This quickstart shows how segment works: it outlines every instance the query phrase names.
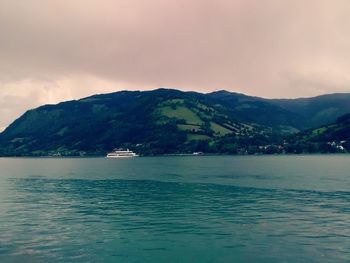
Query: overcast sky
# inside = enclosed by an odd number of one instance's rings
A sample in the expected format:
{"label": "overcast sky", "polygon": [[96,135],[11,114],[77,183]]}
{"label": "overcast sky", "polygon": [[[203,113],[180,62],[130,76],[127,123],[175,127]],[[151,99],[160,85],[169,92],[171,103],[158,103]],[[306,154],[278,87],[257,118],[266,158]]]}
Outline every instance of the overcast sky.
{"label": "overcast sky", "polygon": [[127,89],[140,90],[168,87],[206,92],[223,89],[264,97],[301,97],[338,92],[350,92],[350,1],[344,0],[162,0],[0,0],[0,129],[6,126],[26,110],[43,104],[84,97],[92,94],[109,92]]}

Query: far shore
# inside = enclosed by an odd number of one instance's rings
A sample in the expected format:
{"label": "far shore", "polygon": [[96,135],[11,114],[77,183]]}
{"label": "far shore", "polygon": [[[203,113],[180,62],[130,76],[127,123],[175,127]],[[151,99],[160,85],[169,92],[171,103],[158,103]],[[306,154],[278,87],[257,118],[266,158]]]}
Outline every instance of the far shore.
{"label": "far shore", "polygon": [[[349,155],[350,153],[345,152],[343,153],[340,152],[336,153],[283,153],[265,154],[261,153],[251,154],[243,154],[207,153],[196,155],[197,154],[185,153],[164,154],[154,155],[141,155],[136,157],[122,158],[110,158],[113,159],[128,159],[148,157],[199,157],[230,156],[287,156],[312,156],[325,155],[323,156],[330,155],[334,156],[337,155]],[[0,156],[1,159],[6,158],[11,159],[9,158],[24,159],[80,159],[101,158],[110,159],[103,155],[97,155],[75,156],[68,156],[70,155],[64,156],[38,156],[32,155],[22,156],[16,155],[18,156]]]}

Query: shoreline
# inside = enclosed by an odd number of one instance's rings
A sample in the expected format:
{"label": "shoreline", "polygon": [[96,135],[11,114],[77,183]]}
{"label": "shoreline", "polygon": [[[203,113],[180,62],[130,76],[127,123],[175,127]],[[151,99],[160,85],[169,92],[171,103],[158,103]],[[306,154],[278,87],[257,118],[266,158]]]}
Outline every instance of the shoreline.
{"label": "shoreline", "polygon": [[[285,153],[263,154],[214,154],[216,153],[210,154],[202,154],[198,155],[194,154],[172,154],[150,155],[141,155],[136,157],[124,158],[112,158],[114,159],[126,159],[141,158],[148,157],[146,158],[159,157],[220,157],[218,156],[226,157],[231,156],[231,157],[235,156],[239,157],[244,156],[308,156],[331,155],[333,156],[338,155],[350,155],[350,153],[346,152],[342,153],[338,152],[339,153]],[[108,159],[112,159],[107,157],[103,155],[92,155],[90,156],[0,156],[0,159],[90,159],[95,158]]]}

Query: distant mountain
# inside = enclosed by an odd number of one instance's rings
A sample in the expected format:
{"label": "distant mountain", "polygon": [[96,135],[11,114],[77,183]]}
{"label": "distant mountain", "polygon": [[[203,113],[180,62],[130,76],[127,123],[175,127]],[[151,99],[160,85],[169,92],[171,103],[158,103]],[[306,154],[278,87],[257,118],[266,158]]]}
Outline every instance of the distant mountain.
{"label": "distant mountain", "polygon": [[[243,94],[221,91],[205,94],[194,92],[185,92],[169,89],[159,89],[151,91],[124,91],[87,97],[79,100],[63,102],[56,105],[47,105],[28,111],[9,126],[0,136],[0,156],[17,155],[78,155],[93,154],[102,155],[116,147],[128,147],[142,154],[190,153],[194,151],[200,151],[216,153],[240,153],[275,152],[270,149],[282,149],[281,142],[292,133],[335,122],[337,118],[345,113],[350,113],[350,94],[334,94],[305,99],[285,100],[267,99],[249,96]],[[294,137],[302,140],[299,133]],[[268,145],[279,145],[274,148]]]}
{"label": "distant mountain", "polygon": [[290,137],[291,145],[297,146],[297,151],[309,152],[313,153],[318,152],[350,152],[350,114],[347,114],[337,119],[337,121],[331,124],[325,125],[315,129],[310,129],[299,133],[292,137]]}
{"label": "distant mountain", "polygon": [[302,130],[307,128],[316,127],[333,122],[339,117],[350,112],[350,93],[324,95],[310,98],[288,99],[267,99],[256,97],[247,96],[243,94],[227,92],[228,91],[221,91],[208,94],[208,96],[218,99],[225,105],[229,107],[235,112],[237,119],[245,121],[249,120],[249,121],[261,124],[275,127],[282,126],[287,126]]}
{"label": "distant mountain", "polygon": [[346,114],[350,113],[350,93],[340,93],[336,94],[331,94],[319,96],[311,98],[290,99],[268,100],[272,103],[286,110],[294,113],[301,117],[300,124],[300,128],[304,129],[308,127],[316,127],[334,122],[338,118]]}
{"label": "distant mountain", "polygon": [[263,125],[290,130],[301,129],[306,126],[304,122],[300,120],[301,118],[300,114],[296,113],[290,109],[286,109],[274,101],[256,97],[249,96],[242,94],[223,91],[219,91],[207,94],[207,98],[214,99],[217,103],[221,104],[230,109],[231,116],[240,121],[257,123]]}

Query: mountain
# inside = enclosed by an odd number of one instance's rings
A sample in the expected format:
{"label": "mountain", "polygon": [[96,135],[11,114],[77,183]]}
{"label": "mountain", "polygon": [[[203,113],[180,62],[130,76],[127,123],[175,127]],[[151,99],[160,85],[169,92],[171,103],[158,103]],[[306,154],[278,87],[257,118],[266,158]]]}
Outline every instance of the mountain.
{"label": "mountain", "polygon": [[[272,130],[267,127],[252,123],[242,123],[233,118],[230,109],[199,93],[164,89],[160,89],[152,91],[125,91],[108,94],[93,96],[79,100],[60,103],[56,105],[47,105],[28,111],[8,127],[0,136],[0,155],[50,155],[59,153],[64,155],[95,154],[99,155],[118,147],[129,147],[143,154],[155,154],[178,153],[198,151],[215,152],[236,152],[239,146],[229,144],[240,141],[244,138],[252,140],[268,140],[272,135]],[[222,140],[232,137],[230,143],[223,143]]]}
{"label": "mountain", "polygon": [[[224,91],[219,91],[206,94],[168,89],[159,89],[150,91],[124,91],[107,94],[96,95],[78,100],[63,102],[56,105],[46,105],[28,111],[12,123],[0,136],[0,155],[5,156],[19,155],[23,156],[68,155],[103,155],[114,148],[126,146],[144,155],[178,153],[189,153],[196,151],[219,153],[262,153],[280,151],[284,148],[281,142],[286,138],[297,138],[302,141],[307,141],[300,137],[304,130],[335,122],[337,118],[345,113],[350,113],[350,94],[334,94],[304,99],[267,99]],[[302,133],[295,134],[298,130]]]}
{"label": "mountain", "polygon": [[287,109],[271,100],[249,96],[242,94],[223,91],[219,91],[207,94],[208,98],[212,99],[230,109],[231,116],[236,119],[243,122],[250,122],[273,127],[276,128],[286,129],[293,131],[296,129],[301,129],[306,125],[300,121],[300,114],[296,113],[292,109]]}
{"label": "mountain", "polygon": [[288,152],[326,153],[339,152],[350,152],[350,114],[347,114],[340,117],[333,123],[326,125],[320,127],[315,129],[309,129],[299,133],[294,136],[290,137],[288,141],[289,148]]}
{"label": "mountain", "polygon": [[294,113],[301,117],[301,128],[316,127],[334,122],[338,118],[346,114],[350,113],[350,93],[339,93],[335,94],[331,94],[319,96],[311,98],[291,99],[270,100],[271,103],[276,105],[286,110]]}
{"label": "mountain", "polygon": [[247,120],[264,125],[276,127],[289,127],[301,130],[308,128],[316,127],[334,122],[339,117],[350,112],[350,93],[329,94],[310,98],[286,99],[267,99],[256,97],[247,96],[243,94],[227,92],[228,91],[220,91],[208,94],[208,96],[218,99],[225,105],[229,107],[235,112],[235,116],[238,120],[247,121]]}

